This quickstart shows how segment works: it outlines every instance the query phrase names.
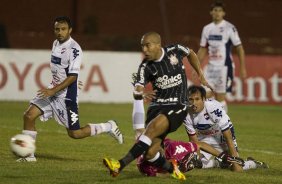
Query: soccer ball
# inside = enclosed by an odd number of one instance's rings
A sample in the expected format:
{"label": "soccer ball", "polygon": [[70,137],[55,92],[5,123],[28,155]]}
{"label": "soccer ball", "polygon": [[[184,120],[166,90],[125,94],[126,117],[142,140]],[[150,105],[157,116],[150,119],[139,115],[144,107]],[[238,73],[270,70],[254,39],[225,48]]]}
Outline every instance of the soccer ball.
{"label": "soccer ball", "polygon": [[18,134],[11,138],[10,145],[11,151],[17,156],[22,157],[24,158],[29,156],[34,153],[36,148],[35,143],[35,141],[31,136],[23,134]]}

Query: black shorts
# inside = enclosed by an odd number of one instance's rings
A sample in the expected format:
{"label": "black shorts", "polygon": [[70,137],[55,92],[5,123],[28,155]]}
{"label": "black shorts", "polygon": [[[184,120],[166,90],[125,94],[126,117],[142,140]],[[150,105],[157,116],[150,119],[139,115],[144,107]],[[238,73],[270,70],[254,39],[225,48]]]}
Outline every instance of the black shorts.
{"label": "black shorts", "polygon": [[167,105],[163,106],[150,106],[147,112],[147,116],[146,123],[145,121],[146,127],[150,122],[150,121],[156,117],[160,114],[161,114],[165,115],[168,119],[169,123],[169,127],[168,131],[163,134],[159,136],[159,138],[164,139],[168,133],[174,132],[175,131],[180,127],[187,115],[188,111],[188,109],[186,105]]}

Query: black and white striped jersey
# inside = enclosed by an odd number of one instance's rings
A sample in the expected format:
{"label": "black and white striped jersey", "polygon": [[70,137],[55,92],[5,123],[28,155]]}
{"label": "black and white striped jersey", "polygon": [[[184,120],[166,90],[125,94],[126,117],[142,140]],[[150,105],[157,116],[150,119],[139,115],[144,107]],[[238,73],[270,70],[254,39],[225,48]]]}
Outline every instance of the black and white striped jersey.
{"label": "black and white striped jersey", "polygon": [[149,61],[145,59],[142,62],[139,67],[137,77],[137,82],[134,84],[144,86],[151,81],[153,90],[156,90],[156,99],[153,100],[150,105],[152,106],[157,105],[169,105],[182,104],[187,105],[187,80],[185,72],[185,68],[182,62],[183,57],[190,55],[190,49],[181,45],[177,44],[162,48],[163,53],[160,59],[155,61]]}

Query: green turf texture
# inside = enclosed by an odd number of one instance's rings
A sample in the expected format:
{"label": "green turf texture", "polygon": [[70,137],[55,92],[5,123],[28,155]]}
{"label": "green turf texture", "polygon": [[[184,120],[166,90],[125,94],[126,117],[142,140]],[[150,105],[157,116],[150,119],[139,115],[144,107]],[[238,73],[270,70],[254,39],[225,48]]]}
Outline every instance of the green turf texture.
{"label": "green turf texture", "polygon": [[[170,183],[211,184],[218,184],[222,183],[235,184],[259,184],[282,183],[282,106],[267,106],[229,105],[229,115],[234,124],[241,157],[245,158],[250,156],[268,163],[271,168],[252,170],[241,173],[234,173],[228,170],[218,169],[193,170],[185,174],[188,179],[184,182],[178,181],[172,178],[157,178],[147,177],[140,174],[134,162],[124,169],[118,178],[111,178],[108,172],[101,162],[104,157],[121,158],[130,149],[134,142],[134,133],[132,129],[131,116],[132,104],[92,104],[84,103],[80,104],[80,123],[83,126],[91,122],[102,122],[106,120],[113,119],[117,120],[125,138],[125,143],[121,146],[112,138],[108,135],[104,134],[79,140],[75,140],[68,137],[64,127],[58,125],[53,119],[44,124],[38,120],[36,123],[38,133],[36,154],[38,161],[35,163],[15,163],[16,157],[11,153],[9,145],[10,138],[16,134],[21,133],[22,127],[22,115],[28,106],[28,102],[6,102],[0,101],[0,183],[11,184],[94,184],[118,183],[147,184],[153,183],[158,184]],[[182,125],[177,132],[169,135],[170,138],[188,141],[186,133]]]}

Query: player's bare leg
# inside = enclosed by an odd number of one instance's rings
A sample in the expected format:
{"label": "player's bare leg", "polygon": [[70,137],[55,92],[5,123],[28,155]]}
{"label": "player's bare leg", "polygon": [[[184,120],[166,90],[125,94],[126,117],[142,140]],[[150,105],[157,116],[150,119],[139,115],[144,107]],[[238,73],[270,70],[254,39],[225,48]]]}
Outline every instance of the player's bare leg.
{"label": "player's bare leg", "polygon": [[29,130],[33,131],[37,130],[35,128],[35,120],[42,114],[41,110],[36,107],[36,106],[31,104],[28,108],[24,113],[23,117],[24,125],[24,130]]}
{"label": "player's bare leg", "polygon": [[[24,126],[24,128],[22,132],[24,134],[30,135],[34,140],[36,140],[37,132],[35,126],[35,120],[43,113],[34,105],[30,105],[26,111],[25,112],[23,116]],[[17,159],[17,162],[35,162],[36,160],[36,158],[33,153],[31,156],[25,158],[21,158]]]}
{"label": "player's bare leg", "polygon": [[215,99],[221,103],[222,105],[222,106],[226,112],[227,114],[228,109],[226,101],[225,102],[226,93],[216,93],[215,95]]}

